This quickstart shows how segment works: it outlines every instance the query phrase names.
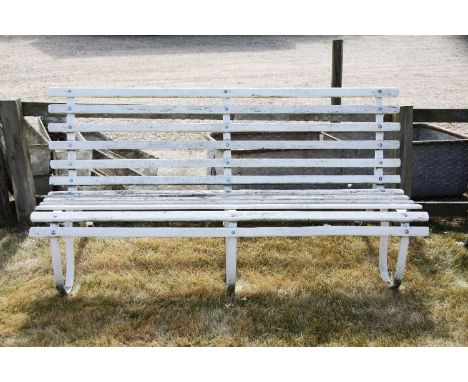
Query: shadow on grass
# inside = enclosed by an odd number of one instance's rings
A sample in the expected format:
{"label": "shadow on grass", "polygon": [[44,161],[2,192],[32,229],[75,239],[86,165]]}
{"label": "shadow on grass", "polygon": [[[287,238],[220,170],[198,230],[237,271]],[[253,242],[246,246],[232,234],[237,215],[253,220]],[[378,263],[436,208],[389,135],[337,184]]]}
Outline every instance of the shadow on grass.
{"label": "shadow on grass", "polygon": [[174,345],[241,346],[245,345],[296,346],[320,346],[324,345],[353,346],[365,346],[370,344],[386,346],[417,343],[421,338],[434,335],[444,337],[444,329],[438,325],[436,335],[434,322],[418,295],[377,291],[349,294],[317,289],[297,296],[281,296],[269,293],[261,293],[233,298],[217,293],[201,297],[195,293],[191,295],[137,299],[130,296],[126,299],[107,297],[83,297],[73,296],[66,298],[56,297],[42,298],[32,302],[28,310],[28,318],[19,332],[27,332],[27,342],[23,345],[46,346],[77,345]]}

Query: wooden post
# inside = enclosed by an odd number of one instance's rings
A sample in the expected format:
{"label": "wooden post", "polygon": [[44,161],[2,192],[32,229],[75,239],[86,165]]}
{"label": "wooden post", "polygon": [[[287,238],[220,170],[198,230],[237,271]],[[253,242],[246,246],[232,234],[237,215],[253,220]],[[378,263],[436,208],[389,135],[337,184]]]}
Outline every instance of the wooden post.
{"label": "wooden post", "polygon": [[[333,40],[332,57],[332,74],[331,87],[342,87],[342,81],[343,59],[343,40]],[[341,97],[331,97],[331,105],[341,105]]]}
{"label": "wooden post", "polygon": [[400,169],[401,181],[401,186],[407,196],[411,197],[412,181],[411,177],[412,165],[412,152],[413,130],[413,106],[400,106],[399,121],[401,125],[400,138],[400,153],[401,165]]}
{"label": "wooden post", "polygon": [[15,226],[16,220],[12,212],[10,207],[8,187],[8,183],[6,165],[2,151],[0,149],[0,221],[5,227],[11,228]]}
{"label": "wooden post", "polygon": [[8,166],[13,188],[18,223],[21,225],[30,225],[29,217],[35,206],[35,192],[33,179],[30,162],[28,146],[24,130],[23,117],[21,99],[15,100],[6,100],[0,101],[0,121],[2,125],[6,149],[6,162]]}

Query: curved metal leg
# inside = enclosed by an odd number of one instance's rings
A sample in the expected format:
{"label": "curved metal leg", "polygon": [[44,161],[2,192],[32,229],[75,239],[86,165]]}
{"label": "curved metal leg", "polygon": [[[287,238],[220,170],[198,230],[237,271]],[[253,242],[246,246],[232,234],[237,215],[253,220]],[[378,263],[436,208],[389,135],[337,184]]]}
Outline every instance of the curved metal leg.
{"label": "curved metal leg", "polygon": [[[66,273],[64,278],[62,267],[62,261],[60,251],[59,238],[50,238],[50,244],[52,259],[52,264],[54,276],[56,287],[62,295],[66,295],[70,293],[72,289],[74,281],[74,255],[73,238],[64,238],[65,242],[65,259]],[[69,226],[68,222],[66,225]]]}
{"label": "curved metal leg", "polygon": [[[405,236],[400,238],[400,243],[395,274],[393,278],[389,275],[387,262],[388,256],[388,237],[383,235],[380,239],[379,264],[379,269],[381,277],[390,287],[392,289],[398,289],[401,285],[405,270],[409,244],[409,237]],[[388,223],[382,223],[382,225],[388,225]],[[407,224],[403,224],[402,226],[407,226]]]}
{"label": "curved metal leg", "polygon": [[404,274],[406,265],[406,261],[408,252],[409,241],[409,237],[401,237],[396,269],[395,276],[394,276],[392,284],[390,288],[394,289],[398,289],[401,284]]}
{"label": "curved metal leg", "polygon": [[[388,256],[388,236],[382,236],[380,237],[379,260],[379,269],[380,275],[382,279],[385,283],[391,284],[392,282],[388,272],[388,266],[387,262]],[[387,226],[390,224],[387,222],[382,222],[381,225],[383,226]]]}

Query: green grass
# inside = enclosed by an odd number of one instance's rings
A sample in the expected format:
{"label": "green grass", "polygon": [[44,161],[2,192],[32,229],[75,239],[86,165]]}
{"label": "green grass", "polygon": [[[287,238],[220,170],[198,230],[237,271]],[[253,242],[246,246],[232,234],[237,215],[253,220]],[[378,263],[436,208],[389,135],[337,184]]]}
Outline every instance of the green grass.
{"label": "green grass", "polygon": [[[225,295],[224,274],[224,245],[222,239],[81,239],[74,242],[77,253],[76,285],[72,294],[65,298],[59,296],[54,288],[47,240],[29,238],[25,233],[0,231],[0,344],[6,346],[101,346],[112,345],[165,346],[169,345],[206,346],[468,346],[468,283],[467,278],[468,250],[461,245],[468,233],[466,225],[433,225],[429,238],[412,238],[406,276],[400,292],[390,291],[380,279],[377,268],[378,240],[374,238],[335,237],[242,239],[239,244],[237,293],[234,299]],[[392,239],[392,253],[396,253],[397,241]]]}

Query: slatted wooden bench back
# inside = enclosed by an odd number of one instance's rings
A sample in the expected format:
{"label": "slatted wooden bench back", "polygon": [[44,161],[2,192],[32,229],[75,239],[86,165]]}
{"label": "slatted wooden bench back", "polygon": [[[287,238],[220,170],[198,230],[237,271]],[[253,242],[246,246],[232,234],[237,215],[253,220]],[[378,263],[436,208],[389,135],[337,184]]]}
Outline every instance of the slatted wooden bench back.
{"label": "slatted wooden bench back", "polygon": [[[49,132],[66,133],[67,141],[50,141],[50,149],[67,151],[67,160],[51,160],[51,168],[66,172],[60,176],[51,176],[50,183],[56,186],[67,186],[71,192],[81,186],[112,185],[218,185],[228,191],[234,187],[254,187],[258,185],[295,185],[320,184],[328,187],[369,184],[379,188],[399,182],[401,177],[383,169],[399,167],[400,161],[384,155],[384,151],[399,149],[399,141],[385,138],[385,133],[399,131],[399,123],[384,122],[384,114],[399,112],[399,107],[384,105],[384,97],[398,96],[398,90],[389,88],[282,89],[104,89],[50,88],[49,96],[66,98],[66,103],[49,105],[49,113],[66,115],[65,123],[49,123]],[[123,159],[77,160],[77,151],[94,149],[125,150],[131,149],[148,150],[185,150],[188,155],[172,159]],[[221,174],[210,175],[209,171],[204,175],[197,174],[148,176],[83,176],[77,171],[82,169],[155,168],[222,168]],[[361,150],[374,153],[356,158],[334,156],[307,158],[241,158],[232,155],[235,150],[328,150],[335,152],[342,150]],[[332,134],[347,133],[367,133],[366,139],[333,140],[262,139],[262,133],[319,133]],[[290,121],[307,114],[337,115],[346,114],[371,114],[376,117],[370,122]],[[77,132],[124,133],[148,134],[149,139],[103,140],[77,140]],[[237,175],[232,169],[267,168],[297,169],[294,175]],[[194,150],[222,150],[222,158],[195,158],[189,153]],[[182,133],[192,138],[179,140],[156,138],[150,133],[176,133]],[[336,169],[336,174],[312,175],[300,171],[312,168]],[[348,105],[325,105],[330,97],[344,97],[352,101]],[[223,139],[213,141],[185,133],[218,133]],[[233,133],[257,133],[258,139],[232,139]],[[132,103],[115,100],[103,102],[95,99],[119,98],[130,99]],[[196,114],[202,119],[196,122],[186,118]],[[242,116],[244,120],[233,120],[233,116]],[[163,119],[170,115],[174,120]],[[364,168],[370,171],[362,175]]]}

